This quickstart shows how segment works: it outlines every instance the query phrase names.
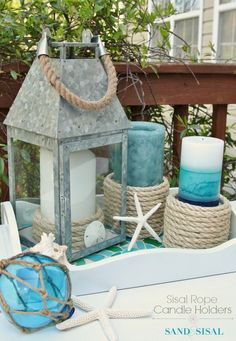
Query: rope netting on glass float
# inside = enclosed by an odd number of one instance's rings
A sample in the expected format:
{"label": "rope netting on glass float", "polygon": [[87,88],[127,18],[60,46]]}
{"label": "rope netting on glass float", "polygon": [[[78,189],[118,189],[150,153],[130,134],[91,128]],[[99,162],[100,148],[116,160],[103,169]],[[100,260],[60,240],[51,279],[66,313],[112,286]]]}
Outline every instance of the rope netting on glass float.
{"label": "rope netting on glass float", "polygon": [[71,284],[68,271],[66,267],[49,257],[40,254],[32,253],[24,253],[12,258],[0,261],[0,303],[3,311],[13,324],[25,332],[29,332],[46,326],[52,323],[58,323],[67,319],[73,312],[73,304],[71,298]]}

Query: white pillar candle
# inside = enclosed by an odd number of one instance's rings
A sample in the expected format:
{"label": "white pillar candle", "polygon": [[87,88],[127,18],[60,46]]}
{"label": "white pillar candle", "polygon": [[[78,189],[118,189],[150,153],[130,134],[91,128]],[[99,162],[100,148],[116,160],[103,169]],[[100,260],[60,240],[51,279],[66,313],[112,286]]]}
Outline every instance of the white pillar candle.
{"label": "white pillar candle", "polygon": [[213,206],[218,204],[219,198],[222,166],[224,147],[224,141],[218,138],[199,136],[191,136],[182,138],[181,160],[180,167],[179,190],[179,199],[192,203],[201,204],[208,206]]}
{"label": "white pillar candle", "polygon": [[[96,159],[94,154],[88,150],[70,153],[70,179],[71,201],[71,220],[74,222],[91,216],[95,214],[96,206]],[[52,224],[55,220],[54,215],[54,187],[53,164],[53,153],[47,149],[41,148],[40,151],[40,198],[41,212]]]}

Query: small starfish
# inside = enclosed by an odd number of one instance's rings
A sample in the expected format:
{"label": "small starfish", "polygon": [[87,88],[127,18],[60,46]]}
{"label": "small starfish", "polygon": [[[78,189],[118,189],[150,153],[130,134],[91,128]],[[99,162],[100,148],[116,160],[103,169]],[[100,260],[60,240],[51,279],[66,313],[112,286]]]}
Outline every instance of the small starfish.
{"label": "small starfish", "polygon": [[73,304],[82,310],[87,311],[87,313],[67,320],[63,322],[56,325],[57,329],[64,330],[90,323],[97,320],[99,321],[104,332],[107,337],[109,341],[117,341],[118,339],[114,332],[108,318],[115,319],[131,319],[143,317],[151,316],[152,312],[142,311],[130,311],[124,310],[126,311],[115,310],[111,309],[112,306],[116,297],[117,291],[117,287],[112,287],[109,292],[108,296],[107,301],[103,308],[97,309],[90,305],[82,301],[77,296],[72,296]]}
{"label": "small starfish", "polygon": [[133,222],[137,223],[137,226],[130,242],[128,248],[128,252],[132,249],[134,245],[137,240],[143,226],[158,242],[162,243],[162,241],[158,235],[152,228],[148,223],[147,220],[158,210],[161,205],[161,202],[156,205],[144,215],[143,214],[140,203],[138,198],[137,193],[134,193],[134,197],[135,205],[138,216],[139,217],[126,217],[114,216],[113,219],[116,220],[127,222]]}

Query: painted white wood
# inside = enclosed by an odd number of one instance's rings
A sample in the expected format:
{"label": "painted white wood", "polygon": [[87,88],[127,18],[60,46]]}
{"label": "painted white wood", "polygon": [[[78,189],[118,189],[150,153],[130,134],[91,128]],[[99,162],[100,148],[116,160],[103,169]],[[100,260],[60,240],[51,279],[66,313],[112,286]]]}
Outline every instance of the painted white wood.
{"label": "painted white wood", "polygon": [[118,289],[122,289],[150,285],[195,278],[220,274],[230,273],[236,271],[236,240],[235,238],[225,243],[212,249],[201,250],[183,249],[161,249],[141,250],[113,257],[83,266],[71,266],[69,270],[71,276],[73,292],[74,296],[106,291],[111,287],[115,285]]}
{"label": "painted white wood", "polygon": [[[196,250],[188,249],[172,249],[168,248],[136,251],[114,257],[108,258],[101,261],[81,266],[75,266],[71,265],[69,269],[72,281],[73,295],[82,295],[106,291],[115,285],[118,289],[122,289],[163,283],[207,276],[229,273],[236,271],[236,237],[221,245],[211,249]],[[2,212],[3,222],[8,223],[9,227],[9,245],[13,246],[12,253],[15,254],[21,252],[20,242],[13,210],[10,203],[4,203],[2,206]],[[231,233],[236,236],[236,222],[232,219]],[[177,188],[170,190],[177,193]],[[234,208],[236,204],[232,203],[234,215]]]}
{"label": "painted white wood", "polygon": [[[233,313],[228,315],[210,315],[178,314],[158,315],[154,313],[152,318],[145,318],[134,320],[112,320],[111,322],[119,341],[178,341],[189,340],[188,336],[184,337],[179,335],[171,336],[164,335],[165,329],[173,327],[177,328],[211,327],[220,328],[224,331],[224,335],[216,337],[204,336],[195,336],[194,334],[190,340],[208,340],[235,341],[235,334],[236,302],[235,297],[236,277],[236,273],[228,275],[220,276],[167,284],[124,290],[119,291],[113,307],[120,310],[128,307],[132,310],[136,310],[145,309],[153,311],[157,305],[170,307],[171,306],[178,306],[181,304],[167,304],[167,295],[173,295],[176,297],[181,297],[195,295],[198,297],[216,297],[218,303],[209,306],[227,307],[231,307]],[[39,331],[32,334],[25,334],[20,332],[14,327],[0,313],[0,330],[1,340],[16,341],[29,341],[54,340],[61,341],[107,341],[99,324],[96,322],[64,332],[60,332],[53,326]],[[108,293],[102,293],[94,295],[84,296],[83,300],[91,305],[99,307],[103,305]],[[186,306],[193,306],[190,303]]]}
{"label": "painted white wood", "polygon": [[212,53],[212,58],[214,62],[217,62],[218,55],[219,39],[219,28],[220,30],[219,23],[219,19],[220,13],[227,11],[230,11],[236,9],[236,3],[234,2],[226,4],[220,4],[220,0],[215,0],[214,9],[213,28],[213,35],[212,42],[216,51],[216,56],[215,53]]}
{"label": "painted white wood", "polygon": [[17,224],[13,208],[10,202],[2,202],[1,205],[1,214],[2,224],[6,226],[7,226],[7,228],[5,227],[6,231],[4,233],[4,239],[2,235],[0,237],[8,249],[5,256],[1,254],[0,253],[0,258],[4,258],[13,256],[22,252],[19,235]]}
{"label": "painted white wood", "polygon": [[8,258],[11,257],[12,254],[11,245],[9,247],[9,225],[0,225],[0,259]]}
{"label": "painted white wood", "polygon": [[[162,19],[156,19],[155,23],[158,24],[162,25],[164,20],[165,23],[169,22],[170,24],[170,31],[174,33],[175,27],[175,22],[182,20],[198,17],[199,17],[198,41],[198,50],[201,57],[202,43],[202,32],[203,4],[203,0],[200,0],[200,6],[199,10],[193,10],[186,12],[182,13],[178,13],[166,18]],[[171,48],[169,52],[170,55],[174,57],[174,52],[173,48],[174,42],[174,36],[172,33],[170,36],[170,42]],[[153,1],[149,0],[148,4],[149,11],[151,11],[153,7]],[[172,1],[173,6],[175,6],[175,0]]]}
{"label": "painted white wood", "polygon": [[232,201],[230,202],[231,206],[231,220],[230,235],[230,239],[235,238],[236,238],[236,201]]}

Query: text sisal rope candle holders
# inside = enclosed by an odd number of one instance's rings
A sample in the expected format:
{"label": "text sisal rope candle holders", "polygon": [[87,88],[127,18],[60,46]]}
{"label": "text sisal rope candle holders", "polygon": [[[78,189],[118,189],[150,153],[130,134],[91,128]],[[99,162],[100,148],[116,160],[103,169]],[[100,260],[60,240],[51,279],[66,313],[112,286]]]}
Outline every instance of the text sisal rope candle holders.
{"label": "text sisal rope candle holders", "polygon": [[[137,216],[136,208],[134,202],[134,193],[137,193],[142,209],[144,213],[148,212],[151,209],[158,203],[162,203],[161,207],[157,211],[149,220],[149,222],[155,232],[159,234],[163,231],[164,213],[166,198],[169,192],[169,185],[168,181],[165,177],[162,183],[158,185],[149,187],[139,187],[127,186],[127,205],[126,216]],[[105,204],[104,219],[106,224],[112,224],[118,226],[120,222],[114,222],[111,217],[120,215],[121,201],[121,185],[112,179],[113,174],[109,174],[105,179],[104,184],[104,198]],[[136,223],[128,222],[126,225],[126,233],[128,236],[132,236],[136,228]],[[150,235],[146,230],[142,230],[138,238],[143,238],[150,237]]]}
{"label": "text sisal rope candle holders", "polygon": [[[77,222],[73,222],[71,223],[72,231],[72,247],[73,249],[82,250],[85,248],[84,237],[87,226],[94,221],[98,221],[102,222],[104,221],[104,217],[102,209],[98,206],[96,214],[92,216],[84,219]],[[32,228],[34,240],[38,243],[40,240],[43,233],[51,233],[55,234],[55,224],[52,224],[47,218],[42,215],[40,210],[39,209],[35,211],[33,218],[33,230]]]}
{"label": "text sisal rope candle holders", "polygon": [[177,194],[170,194],[167,198],[164,219],[164,237],[163,242],[166,247],[179,248],[187,248],[200,249],[211,248],[227,241],[229,236],[230,222],[231,210],[229,201],[224,196],[220,195],[220,204],[215,207],[204,207],[193,205],[179,201],[175,196]]}

